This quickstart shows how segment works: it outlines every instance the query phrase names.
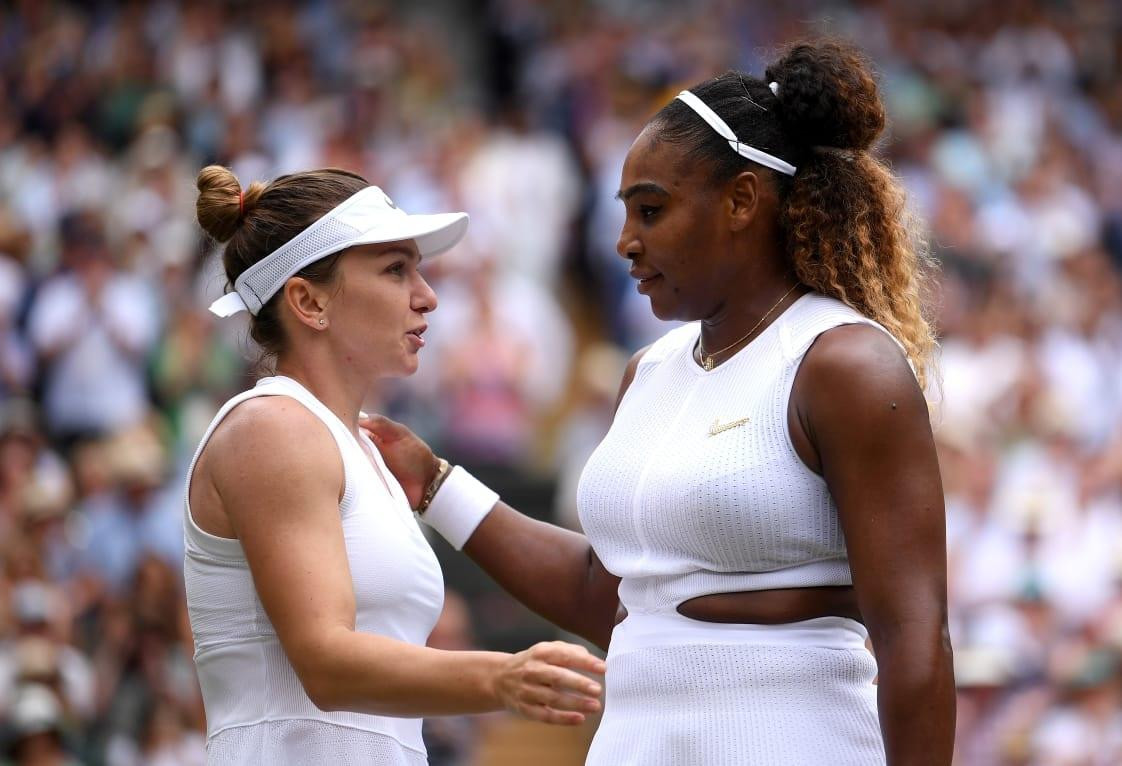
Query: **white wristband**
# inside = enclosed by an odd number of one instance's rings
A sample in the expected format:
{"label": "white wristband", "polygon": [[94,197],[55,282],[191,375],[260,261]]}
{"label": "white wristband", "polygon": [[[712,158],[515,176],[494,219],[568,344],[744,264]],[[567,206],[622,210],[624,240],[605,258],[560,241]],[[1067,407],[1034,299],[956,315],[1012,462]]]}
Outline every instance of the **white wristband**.
{"label": "white wristband", "polygon": [[460,466],[455,466],[439,488],[426,511],[419,518],[436,531],[457,550],[461,550],[486,515],[492,510],[500,496]]}

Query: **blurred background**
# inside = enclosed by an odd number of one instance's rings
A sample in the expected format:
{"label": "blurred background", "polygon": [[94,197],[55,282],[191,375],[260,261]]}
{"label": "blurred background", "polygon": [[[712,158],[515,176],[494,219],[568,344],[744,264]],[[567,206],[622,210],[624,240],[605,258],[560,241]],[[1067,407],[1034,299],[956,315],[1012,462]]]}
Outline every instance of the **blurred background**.
{"label": "blurred background", "polygon": [[[959,695],[958,764],[1080,766],[1122,763],[1122,87],[1122,10],[1116,0],[787,2],[608,0],[476,0],[472,2],[65,2],[28,0],[0,6],[0,763],[201,765],[204,729],[181,583],[182,489],[186,463],[219,404],[251,383],[257,355],[239,321],[219,322],[205,311],[226,280],[194,221],[195,173],[211,161],[231,166],[244,183],[296,170],[333,165],[361,172],[412,213],[467,209],[473,218],[467,242],[427,267],[440,298],[418,376],[383,389],[373,406],[409,423],[449,457],[467,464],[527,513],[575,527],[575,486],[582,464],[607,427],[623,365],[632,351],[663,333],[614,252],[623,206],[613,199],[623,156],[647,118],[681,88],[735,66],[760,75],[779,43],[822,32],[856,40],[875,60],[893,124],[880,149],[906,184],[940,266],[933,308],[941,339],[941,391],[933,392],[947,507],[952,624]],[[593,729],[550,729],[496,716],[433,720],[426,728],[432,764],[579,764]],[[496,590],[471,564],[438,545],[448,581],[448,606],[431,642],[436,646],[517,649],[557,633]]]}

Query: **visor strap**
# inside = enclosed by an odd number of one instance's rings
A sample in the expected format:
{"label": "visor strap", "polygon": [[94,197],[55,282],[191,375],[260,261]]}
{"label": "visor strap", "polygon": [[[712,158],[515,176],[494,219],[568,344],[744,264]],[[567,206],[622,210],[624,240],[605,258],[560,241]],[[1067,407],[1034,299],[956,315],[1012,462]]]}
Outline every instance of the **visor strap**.
{"label": "visor strap", "polygon": [[222,318],[226,318],[242,311],[248,311],[248,307],[240,295],[236,292],[231,292],[225,294],[211,304],[209,310],[214,314]]}
{"label": "visor strap", "polygon": [[[337,239],[329,235],[326,242],[320,233],[338,218],[340,214],[369,197],[376,197],[380,201],[386,197],[379,187],[369,186],[360,190],[326,213],[294,237],[250,266],[235,280],[234,287],[249,312],[255,315],[261,308],[283,285],[291,276],[309,264],[348,247],[350,237],[344,236]],[[315,251],[297,259],[286,268],[278,265],[290,260],[289,254],[305,247],[305,243],[318,241],[319,246]]]}

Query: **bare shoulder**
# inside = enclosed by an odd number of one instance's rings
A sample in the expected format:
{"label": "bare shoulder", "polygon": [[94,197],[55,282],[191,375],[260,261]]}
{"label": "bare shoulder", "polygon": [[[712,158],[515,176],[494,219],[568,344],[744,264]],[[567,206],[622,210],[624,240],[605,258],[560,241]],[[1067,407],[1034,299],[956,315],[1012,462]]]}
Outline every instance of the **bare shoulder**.
{"label": "bare shoulder", "polygon": [[240,497],[246,490],[263,492],[281,485],[290,488],[308,483],[338,487],[342,486],[342,462],[333,437],[325,424],[300,402],[288,396],[273,395],[253,397],[234,407],[216,429],[205,450],[207,472],[223,498]]}
{"label": "bare shoulder", "polygon": [[799,375],[812,385],[812,389],[836,393],[847,392],[860,396],[864,393],[888,392],[911,393],[922,398],[922,393],[905,354],[898,344],[883,330],[866,324],[851,324],[833,328],[821,334],[806,353]]}
{"label": "bare shoulder", "polygon": [[926,399],[903,351],[887,332],[868,324],[847,324],[828,330],[820,335],[807,352],[791,392],[791,403],[810,440],[821,450],[827,443],[830,434],[844,435],[847,443],[885,433],[900,433],[899,427],[921,434],[930,434],[930,416]]}
{"label": "bare shoulder", "polygon": [[807,352],[803,364],[816,372],[832,375],[863,374],[901,374],[915,381],[903,350],[885,331],[868,324],[858,323],[838,326],[825,331],[815,341]]}

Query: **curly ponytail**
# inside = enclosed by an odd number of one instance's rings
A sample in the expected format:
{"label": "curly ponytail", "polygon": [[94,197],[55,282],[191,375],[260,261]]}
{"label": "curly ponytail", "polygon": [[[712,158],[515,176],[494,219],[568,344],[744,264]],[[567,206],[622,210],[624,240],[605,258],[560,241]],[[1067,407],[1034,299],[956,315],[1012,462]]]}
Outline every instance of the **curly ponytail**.
{"label": "curly ponytail", "polygon": [[838,298],[885,327],[902,343],[917,372],[921,387],[926,384],[935,335],[922,310],[922,293],[927,261],[908,228],[904,192],[884,164],[866,153],[822,149],[814,160],[801,166],[780,214],[787,254],[800,281],[823,294]]}
{"label": "curly ponytail", "polygon": [[661,139],[680,145],[689,158],[707,163],[720,183],[749,168],[773,178],[780,200],[779,218],[786,254],[799,280],[818,292],[839,299],[885,327],[902,343],[922,385],[926,385],[935,343],[933,330],[922,309],[930,263],[907,213],[904,189],[885,164],[869,151],[886,124],[885,110],[867,59],[857,49],[843,42],[796,43],[767,69],[763,80],[733,70],[690,89],[720,115],[743,142],[793,163],[799,169],[793,178],[768,170],[729,151],[727,143],[680,101],[672,101],[653,118]]}
{"label": "curly ponytail", "polygon": [[808,148],[800,160],[799,170],[789,187],[779,216],[787,254],[800,281],[819,292],[837,298],[883,325],[902,343],[914,365],[921,385],[925,385],[935,336],[922,308],[923,284],[929,264],[908,215],[904,189],[885,164],[868,151],[885,126],[885,110],[866,59],[857,49],[837,43],[794,45],[765,75],[778,84],[779,115],[784,131]]}

